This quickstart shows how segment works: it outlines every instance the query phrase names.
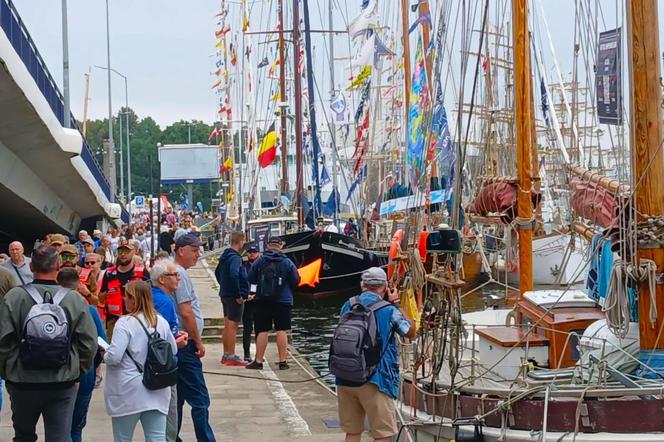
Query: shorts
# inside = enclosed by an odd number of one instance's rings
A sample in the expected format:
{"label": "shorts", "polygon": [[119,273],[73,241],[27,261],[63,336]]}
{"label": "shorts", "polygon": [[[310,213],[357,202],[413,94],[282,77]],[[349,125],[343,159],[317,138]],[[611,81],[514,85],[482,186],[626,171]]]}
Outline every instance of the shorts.
{"label": "shorts", "polygon": [[242,322],[244,304],[238,304],[235,298],[222,297],[221,299],[223,307],[224,317],[234,322]]}
{"label": "shorts", "polygon": [[267,332],[271,331],[273,328],[277,331],[286,331],[291,329],[291,313],[292,307],[291,305],[279,303],[271,301],[260,300],[256,300],[254,321],[256,333]]}
{"label": "shorts", "polygon": [[374,383],[367,383],[359,387],[337,386],[339,418],[341,430],[350,434],[361,434],[364,430],[365,414],[368,418],[372,437],[375,439],[392,437],[398,433],[396,417],[395,401],[384,393],[380,392]]}

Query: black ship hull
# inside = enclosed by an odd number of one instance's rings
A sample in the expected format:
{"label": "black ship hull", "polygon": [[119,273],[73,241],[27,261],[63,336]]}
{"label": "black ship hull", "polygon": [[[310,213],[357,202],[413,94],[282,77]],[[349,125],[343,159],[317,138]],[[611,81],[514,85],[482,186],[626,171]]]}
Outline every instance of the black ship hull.
{"label": "black ship hull", "polygon": [[283,251],[295,264],[299,268],[321,258],[322,262],[320,274],[320,283],[313,287],[306,286],[298,288],[295,294],[297,298],[305,300],[316,300],[334,297],[348,297],[359,293],[361,273],[368,268],[375,266],[384,266],[387,262],[387,254],[374,253],[365,249],[359,240],[345,235],[330,232],[308,231],[281,236],[284,242]]}

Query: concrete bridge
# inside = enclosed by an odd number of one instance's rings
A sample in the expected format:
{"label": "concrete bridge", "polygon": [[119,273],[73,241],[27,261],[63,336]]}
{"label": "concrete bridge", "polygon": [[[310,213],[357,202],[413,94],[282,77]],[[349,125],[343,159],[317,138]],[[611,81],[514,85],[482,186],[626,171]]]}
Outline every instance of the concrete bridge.
{"label": "concrete bridge", "polygon": [[[17,238],[29,242],[48,233],[59,232],[73,235],[78,228],[104,227],[105,223],[118,221],[121,216],[128,218],[127,214],[113,201],[109,183],[71,114],[65,116],[63,97],[42,58],[27,29],[10,0],[0,0],[0,245]],[[71,121],[70,128],[65,127],[66,118]]]}

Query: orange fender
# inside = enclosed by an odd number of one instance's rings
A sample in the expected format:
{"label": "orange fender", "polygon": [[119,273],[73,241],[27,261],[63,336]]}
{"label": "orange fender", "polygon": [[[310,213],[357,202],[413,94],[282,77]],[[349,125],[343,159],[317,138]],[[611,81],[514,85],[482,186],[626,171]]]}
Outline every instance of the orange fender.
{"label": "orange fender", "polygon": [[426,250],[427,240],[430,233],[429,231],[424,230],[419,233],[418,242],[418,251],[422,262],[426,262]]}
{"label": "orange fender", "polygon": [[387,275],[389,282],[392,278],[397,266],[398,266],[398,273],[400,277],[406,272],[402,265],[394,260],[399,256],[400,252],[400,245],[402,240],[404,236],[404,232],[401,228],[395,232],[392,238],[389,252],[388,256]]}

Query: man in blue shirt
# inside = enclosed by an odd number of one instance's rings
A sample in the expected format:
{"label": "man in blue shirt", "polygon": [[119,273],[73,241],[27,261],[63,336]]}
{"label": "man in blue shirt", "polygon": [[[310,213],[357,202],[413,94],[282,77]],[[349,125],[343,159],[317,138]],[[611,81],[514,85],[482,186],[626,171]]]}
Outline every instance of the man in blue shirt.
{"label": "man in blue shirt", "polygon": [[[273,328],[276,332],[277,344],[279,356],[279,370],[285,370],[289,368],[287,361],[287,333],[291,328],[292,309],[294,292],[300,281],[300,276],[294,263],[282,252],[283,242],[280,237],[271,237],[268,242],[268,251],[255,262],[249,273],[249,283],[256,286],[255,314],[256,348],[256,356],[254,361],[244,368],[251,369],[263,369],[264,356],[268,342],[268,334]],[[273,276],[268,280],[267,275]]]}
{"label": "man in blue shirt", "polygon": [[[169,259],[166,258],[155,261],[151,269],[153,303],[156,310],[168,323],[172,333],[175,338],[178,349],[184,348],[188,342],[188,333],[179,331],[179,324],[175,304],[173,297],[178,287],[180,281],[180,277],[175,264]],[[166,441],[171,442],[176,442],[178,433],[177,396],[177,385],[171,388],[171,399],[167,416],[166,437]]]}
{"label": "man in blue shirt", "polygon": [[230,236],[230,246],[222,253],[215,271],[215,275],[220,287],[219,294],[222,302],[224,315],[223,346],[224,350],[221,363],[228,366],[245,366],[248,364],[235,354],[236,337],[240,322],[242,322],[244,301],[249,299],[249,285],[245,268],[242,264],[242,258],[240,254],[245,242],[245,236],[243,232],[233,231]]}
{"label": "man in blue shirt", "polygon": [[[394,401],[398,395],[400,377],[398,359],[398,351],[394,333],[410,338],[415,337],[416,331],[414,322],[406,318],[399,305],[400,297],[396,290],[390,290],[387,285],[387,276],[381,268],[373,267],[366,270],[362,275],[361,284],[362,292],[357,298],[362,305],[369,306],[383,299],[393,304],[375,311],[376,326],[379,334],[382,351],[380,360],[376,370],[365,384],[356,384],[336,378],[340,426],[346,433],[346,442],[360,442],[366,414],[370,424],[372,437],[378,442],[387,442],[398,433],[395,413],[396,413]],[[351,309],[350,300],[342,306],[341,317]]]}

